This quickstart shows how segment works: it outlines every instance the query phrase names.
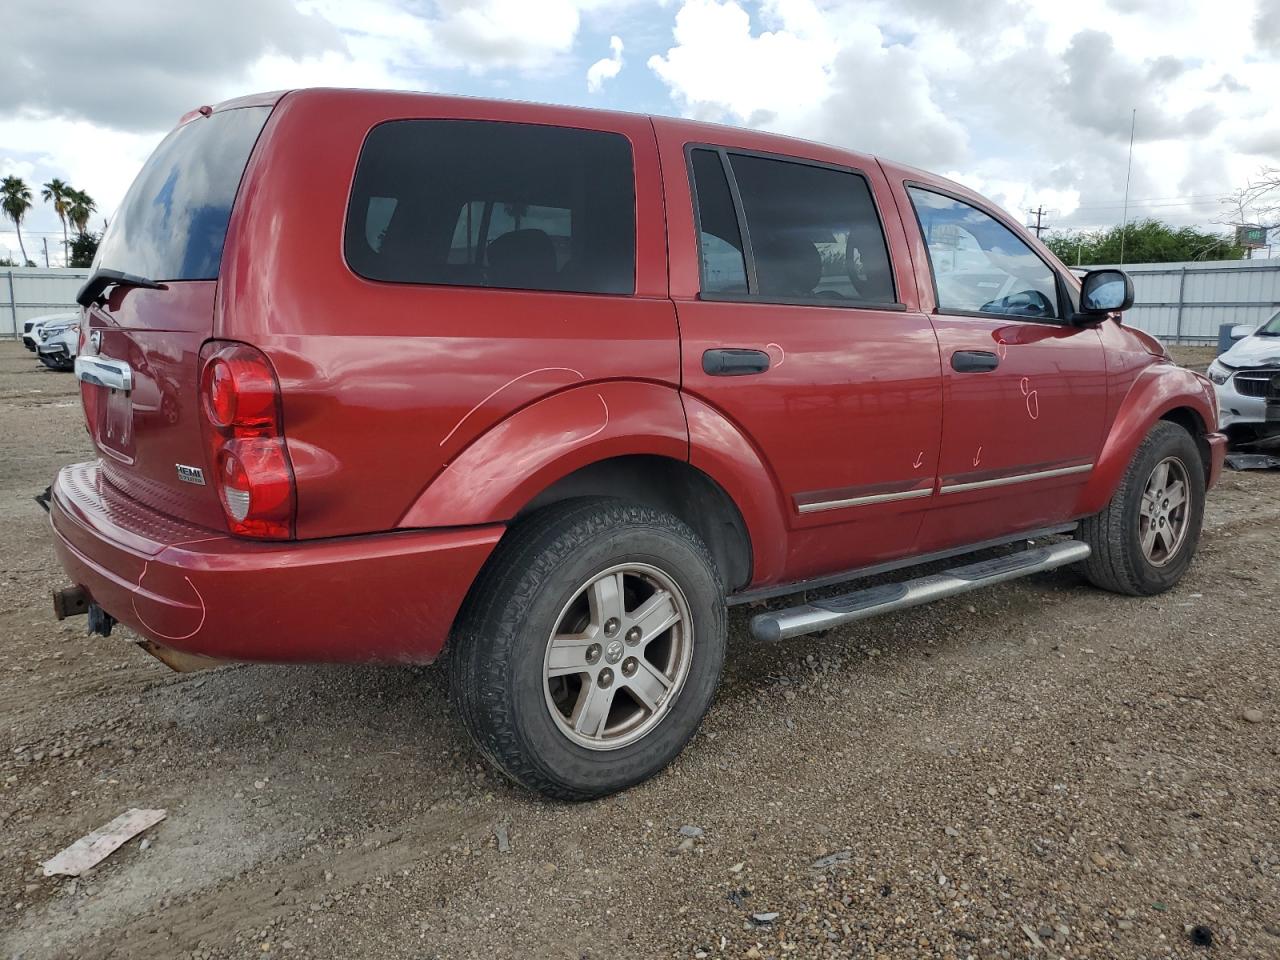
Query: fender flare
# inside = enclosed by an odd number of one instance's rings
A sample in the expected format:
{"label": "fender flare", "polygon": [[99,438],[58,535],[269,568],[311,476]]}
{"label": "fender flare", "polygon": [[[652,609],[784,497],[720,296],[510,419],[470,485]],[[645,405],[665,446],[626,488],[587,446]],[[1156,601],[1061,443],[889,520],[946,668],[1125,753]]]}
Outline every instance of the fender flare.
{"label": "fender flare", "polygon": [[397,524],[401,529],[475,525],[509,521],[540,492],[573,471],[597,461],[625,455],[648,454],[688,461],[688,437],[678,391],[673,387],[638,381],[610,381],[573,386],[524,406],[484,432],[445,466],[418,496]]}
{"label": "fender flare", "polygon": [[721,412],[701,400],[686,393],[683,397],[689,430],[690,450],[689,462],[714,480],[736,504],[743,518],[752,545],[753,567],[750,587],[781,580],[786,564],[789,536],[786,523],[787,512],[776,480],[759,453],[743,431]]}
{"label": "fender flare", "polygon": [[511,520],[543,490],[582,467],[615,457],[650,454],[691,464],[720,486],[739,510],[752,548],[752,585],[780,578],[785,564],[788,537],[784,511],[775,479],[745,435],[718,410],[669,386],[648,382],[612,381],[574,386],[519,409],[470,444],[431,481],[399,520],[400,529],[479,525]]}
{"label": "fender flare", "polygon": [[1207,381],[1186,369],[1165,364],[1152,364],[1141,371],[1131,386],[1113,420],[1101,452],[1080,498],[1078,514],[1088,516],[1102,510],[1114,494],[1137,449],[1155,423],[1176,409],[1185,408],[1194,411],[1208,429],[1216,423],[1216,404]]}

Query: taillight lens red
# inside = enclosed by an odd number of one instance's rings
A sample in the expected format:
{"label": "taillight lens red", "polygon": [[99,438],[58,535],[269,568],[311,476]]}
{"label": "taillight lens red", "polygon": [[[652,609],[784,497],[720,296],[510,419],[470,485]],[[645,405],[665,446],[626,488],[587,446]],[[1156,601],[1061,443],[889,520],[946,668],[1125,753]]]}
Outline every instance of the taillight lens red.
{"label": "taillight lens red", "polygon": [[280,389],[273,369],[263,353],[242,343],[211,343],[202,351],[201,402],[213,476],[230,531],[238,535],[268,539],[286,539],[293,536],[296,497],[295,480],[284,437],[280,409]]}

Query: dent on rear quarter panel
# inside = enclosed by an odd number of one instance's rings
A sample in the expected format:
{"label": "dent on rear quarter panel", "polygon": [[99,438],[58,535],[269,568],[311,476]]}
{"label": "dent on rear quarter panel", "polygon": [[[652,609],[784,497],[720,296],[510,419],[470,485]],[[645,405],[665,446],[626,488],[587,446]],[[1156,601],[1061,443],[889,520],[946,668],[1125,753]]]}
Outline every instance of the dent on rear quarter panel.
{"label": "dent on rear quarter panel", "polygon": [[577,469],[616,456],[650,454],[683,461],[688,459],[688,441],[679,394],[673,387],[649,383],[613,381],[574,387],[529,404],[487,431],[470,445],[432,481],[400,520],[398,526],[417,528],[474,524],[508,520],[545,488]]}

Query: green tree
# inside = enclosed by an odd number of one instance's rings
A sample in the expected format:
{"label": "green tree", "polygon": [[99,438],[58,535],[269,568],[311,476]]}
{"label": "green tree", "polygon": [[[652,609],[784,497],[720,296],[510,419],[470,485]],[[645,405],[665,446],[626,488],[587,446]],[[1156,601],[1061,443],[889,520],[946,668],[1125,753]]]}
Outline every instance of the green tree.
{"label": "green tree", "polygon": [[64,263],[69,256],[68,241],[68,215],[71,204],[71,195],[74,191],[68,184],[58,178],[54,178],[44,184],[41,191],[41,197],[46,203],[51,203],[62,226],[64,237]]}
{"label": "green tree", "polygon": [[68,211],[68,217],[81,236],[86,233],[90,216],[97,209],[95,202],[86,192],[69,187],[70,205]]}
{"label": "green tree", "polygon": [[1233,237],[1187,227],[1175,228],[1158,220],[1149,218],[1099,231],[1058,231],[1046,234],[1045,243],[1067,265],[1120,264],[1122,244],[1124,263],[1157,263],[1208,260],[1242,260],[1245,250],[1234,243]]}
{"label": "green tree", "polygon": [[86,268],[91,265],[98,248],[102,235],[89,232],[80,233],[74,238],[70,240],[70,253],[67,266]]}
{"label": "green tree", "polygon": [[0,207],[6,217],[14,223],[23,261],[30,263],[21,235],[21,225],[33,203],[31,190],[21,178],[14,176],[6,176],[0,183]]}

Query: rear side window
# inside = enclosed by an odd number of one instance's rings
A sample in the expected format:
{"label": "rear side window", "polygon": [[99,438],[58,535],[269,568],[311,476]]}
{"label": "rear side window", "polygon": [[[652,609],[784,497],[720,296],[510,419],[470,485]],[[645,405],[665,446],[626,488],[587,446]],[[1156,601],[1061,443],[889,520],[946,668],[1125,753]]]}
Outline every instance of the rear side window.
{"label": "rear side window", "polygon": [[[857,173],[809,163],[696,148],[691,157],[697,194],[703,295],[731,295],[741,291],[765,301],[793,301],[852,306],[897,303],[884,233],[866,179]],[[737,189],[746,226],[744,247],[732,201],[732,186]],[[733,184],[727,183],[720,156],[727,157]],[[745,249],[745,266],[738,264]]]}
{"label": "rear side window", "polygon": [[218,276],[227,227],[235,197],[250,154],[270,112],[270,106],[224,110],[188,122],[168,135],[147,161],[130,188],[104,238],[94,266],[119,270],[159,281],[208,280]]}
{"label": "rear side window", "polygon": [[940,310],[944,312],[974,313],[1049,319],[1058,317],[1056,274],[1017,234],[987,213],[958,199],[916,187],[907,187],[927,246]]}
{"label": "rear side window", "polygon": [[370,131],[359,160],[347,215],[345,250],[349,266],[363,277],[384,281],[614,294],[632,294],[635,283],[635,201],[631,146],[624,136],[612,133],[506,122],[442,120],[406,120],[384,123]]}

